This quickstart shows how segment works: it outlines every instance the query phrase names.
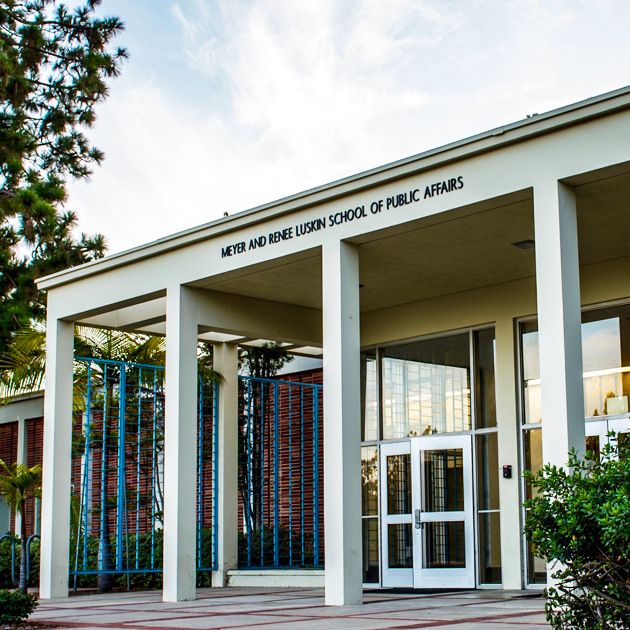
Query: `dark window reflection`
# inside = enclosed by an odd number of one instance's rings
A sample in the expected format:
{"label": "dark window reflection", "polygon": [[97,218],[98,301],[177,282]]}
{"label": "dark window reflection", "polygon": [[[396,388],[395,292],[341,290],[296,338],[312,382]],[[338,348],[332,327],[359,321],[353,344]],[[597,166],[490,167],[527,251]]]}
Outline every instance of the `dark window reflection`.
{"label": "dark window reflection", "polygon": [[427,450],[423,454],[423,461],[424,491],[423,495],[424,511],[431,512],[464,511],[463,457],[462,449]]}
{"label": "dark window reflection", "polygon": [[411,514],[411,458],[409,454],[402,455],[387,456],[387,466],[388,514]]}
{"label": "dark window reflection", "polygon": [[377,450],[377,446],[367,446],[361,448],[362,472],[362,514],[365,516],[378,515],[378,473]]}
{"label": "dark window reflection", "polygon": [[424,524],[425,536],[425,568],[462,568],[466,566],[466,546],[464,522],[458,521],[448,522],[430,522]]}
{"label": "dark window reflection", "polygon": [[392,524],[388,525],[388,562],[389,568],[412,568],[413,564],[412,531],[412,525],[410,524]]}
{"label": "dark window reflection", "polygon": [[474,332],[475,345],[476,395],[476,414],[477,428],[487,428],[496,426],[495,363],[495,330],[492,328]]}

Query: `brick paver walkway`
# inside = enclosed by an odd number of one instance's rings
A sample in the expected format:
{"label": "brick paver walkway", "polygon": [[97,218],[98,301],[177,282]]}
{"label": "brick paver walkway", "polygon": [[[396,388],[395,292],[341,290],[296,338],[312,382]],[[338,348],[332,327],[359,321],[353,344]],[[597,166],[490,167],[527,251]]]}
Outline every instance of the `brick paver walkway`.
{"label": "brick paver walkway", "polygon": [[324,607],[323,589],[228,588],[224,589],[199,589],[196,601],[176,603],[162,603],[160,592],[140,592],[72,597],[68,599],[42,601],[30,620],[45,623],[56,623],[76,629],[94,630],[115,629],[138,630],[172,629],[291,630],[371,630],[430,628],[451,629],[521,630],[550,628],[545,621],[543,600],[527,592],[475,591],[428,594],[420,592],[408,594],[394,593],[386,590],[365,592],[363,606]]}

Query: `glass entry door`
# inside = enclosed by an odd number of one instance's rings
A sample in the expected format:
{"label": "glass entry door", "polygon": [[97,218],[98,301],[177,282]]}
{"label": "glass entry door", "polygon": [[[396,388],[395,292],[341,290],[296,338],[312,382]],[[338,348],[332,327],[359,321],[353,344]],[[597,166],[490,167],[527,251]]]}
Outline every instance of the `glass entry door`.
{"label": "glass entry door", "polygon": [[382,583],[384,587],[448,588],[467,588],[475,586],[473,514],[472,439],[470,435],[416,437],[406,441],[384,444],[380,446]]}
{"label": "glass entry door", "polygon": [[474,554],[474,525],[472,463],[472,437],[468,435],[419,437],[411,440],[411,460],[413,483],[413,545],[414,587],[419,588],[467,588],[475,586]]}

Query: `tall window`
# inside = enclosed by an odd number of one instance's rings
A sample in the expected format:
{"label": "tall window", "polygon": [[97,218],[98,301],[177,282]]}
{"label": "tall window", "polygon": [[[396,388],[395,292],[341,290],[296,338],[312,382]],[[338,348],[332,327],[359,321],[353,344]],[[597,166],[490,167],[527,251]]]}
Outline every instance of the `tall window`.
{"label": "tall window", "polygon": [[[362,410],[363,532],[363,550],[364,582],[378,581],[379,567],[378,472],[378,445],[380,440],[398,440],[428,435],[470,431],[474,433],[477,523],[479,584],[501,584],[501,563],[498,448],[495,384],[496,349],[494,328],[489,328],[397,345],[364,352],[361,358]],[[386,493],[388,513],[411,514],[411,488],[420,481],[412,479],[409,454],[387,457],[387,480],[381,480],[381,491]],[[412,523],[388,525],[386,553],[389,568],[412,568]],[[423,501],[435,498],[426,487],[422,493]]]}
{"label": "tall window", "polygon": [[471,430],[470,391],[470,343],[468,333],[437,339],[433,339],[384,349],[382,362],[383,394],[383,439],[387,439]]}
{"label": "tall window", "polygon": [[[628,401],[630,394],[630,305],[599,309],[582,313],[582,339],[585,416],[589,418],[612,415],[627,414],[629,410]],[[541,423],[539,353],[538,325],[536,320],[521,324],[524,424]]]}
{"label": "tall window", "polygon": [[363,558],[363,583],[379,583],[379,534],[378,511],[378,446],[364,446],[361,450],[362,478],[362,518]]}
{"label": "tall window", "polygon": [[[587,427],[587,448],[595,452],[599,450],[599,437],[588,430],[602,420],[610,426],[611,418],[629,417],[630,377],[630,305],[621,305],[582,312],[582,339],[584,404]],[[522,366],[523,452],[524,468],[536,472],[542,465],[543,460],[542,445],[541,412],[538,325],[536,320],[522,323],[520,329]],[[546,584],[546,567],[544,561],[536,557],[528,545],[527,554],[527,581],[531,584]],[[525,498],[532,498],[533,488],[525,487]],[[602,431],[604,438],[607,430]]]}

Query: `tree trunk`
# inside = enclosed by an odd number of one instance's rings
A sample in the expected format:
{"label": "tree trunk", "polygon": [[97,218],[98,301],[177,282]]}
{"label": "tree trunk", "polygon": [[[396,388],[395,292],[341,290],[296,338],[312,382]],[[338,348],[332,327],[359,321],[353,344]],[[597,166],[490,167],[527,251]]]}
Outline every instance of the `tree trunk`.
{"label": "tree trunk", "polygon": [[[113,568],[111,556],[112,552],[109,523],[109,510],[105,507],[106,503],[105,501],[103,506],[104,514],[104,518],[99,547],[100,565],[100,570],[110,570]],[[113,587],[114,577],[112,573],[99,573],[97,576],[97,588],[99,593],[104,593],[112,591]]]}
{"label": "tree trunk", "polygon": [[19,589],[21,594],[26,595],[28,591],[27,582],[27,548],[26,525],[25,502],[23,499],[20,503],[21,525],[21,557],[20,566]]}
{"label": "tree trunk", "polygon": [[[101,493],[102,493],[102,503],[101,508],[103,521],[100,536],[99,547],[100,571],[111,571],[113,568],[112,557],[112,547],[110,534],[109,517],[108,492],[109,488],[109,468],[107,459],[110,435],[109,435],[107,423],[107,406],[105,405],[103,413],[103,454],[104,462]],[[112,573],[99,573],[97,576],[97,588],[99,593],[104,593],[112,591],[114,582],[114,577]],[[111,388],[107,388],[106,400],[113,400],[113,392]],[[120,466],[120,461],[117,461],[117,466]]]}

